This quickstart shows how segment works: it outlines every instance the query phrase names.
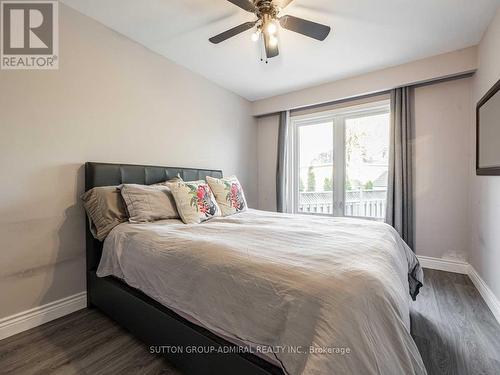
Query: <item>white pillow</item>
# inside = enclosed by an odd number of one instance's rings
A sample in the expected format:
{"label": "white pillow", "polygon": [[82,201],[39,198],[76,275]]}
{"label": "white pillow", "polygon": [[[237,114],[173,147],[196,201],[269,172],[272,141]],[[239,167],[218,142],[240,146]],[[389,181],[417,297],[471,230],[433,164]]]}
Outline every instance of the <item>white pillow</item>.
{"label": "white pillow", "polygon": [[223,216],[226,216],[247,210],[247,204],[243,190],[236,176],[232,176],[220,179],[207,176],[206,179],[215,196],[216,201],[220,208]]}
{"label": "white pillow", "polygon": [[168,182],[167,184],[170,188],[176,203],[177,209],[182,220],[185,224],[200,223],[216,216],[221,216],[221,211],[209,186],[204,180],[196,181],[191,181],[187,182],[180,180],[173,182]]}
{"label": "white pillow", "polygon": [[176,208],[175,202],[169,187],[164,184],[147,185],[131,184],[123,184],[121,187],[121,194],[126,205],[130,223],[137,223],[152,222],[157,220],[179,218],[179,214]]}

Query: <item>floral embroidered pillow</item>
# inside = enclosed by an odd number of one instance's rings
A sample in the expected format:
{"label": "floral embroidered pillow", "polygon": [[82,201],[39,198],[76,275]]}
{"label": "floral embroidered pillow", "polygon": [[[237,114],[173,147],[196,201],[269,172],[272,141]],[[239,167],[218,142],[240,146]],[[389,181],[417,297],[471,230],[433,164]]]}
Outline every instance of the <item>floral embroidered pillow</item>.
{"label": "floral embroidered pillow", "polygon": [[215,198],[222,212],[222,216],[228,216],[247,209],[247,204],[243,190],[236,176],[233,176],[226,178],[219,179],[207,176],[206,179],[215,196]]}
{"label": "floral embroidered pillow", "polygon": [[209,186],[205,181],[192,181],[186,182],[182,180],[180,180],[173,182],[168,182],[167,185],[169,186],[173,196],[180,216],[184,223],[188,224],[195,223],[200,223],[216,216],[221,216],[221,211]]}

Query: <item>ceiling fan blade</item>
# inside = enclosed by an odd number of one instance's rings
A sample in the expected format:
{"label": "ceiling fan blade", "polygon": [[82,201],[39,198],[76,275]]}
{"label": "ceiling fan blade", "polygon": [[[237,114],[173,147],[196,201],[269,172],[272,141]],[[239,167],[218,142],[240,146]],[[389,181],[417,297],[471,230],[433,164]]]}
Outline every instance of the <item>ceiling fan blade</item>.
{"label": "ceiling fan blade", "polygon": [[249,12],[255,12],[256,10],[256,8],[253,3],[249,0],[228,0],[228,1],[241,8]]}
{"label": "ceiling fan blade", "polygon": [[217,44],[230,38],[245,31],[254,27],[257,22],[258,21],[253,21],[251,22],[247,22],[230,29],[213,37],[209,38],[209,41],[215,44]]}
{"label": "ceiling fan blade", "polygon": [[331,30],[329,26],[324,25],[292,16],[286,15],[279,19],[280,25],[284,28],[304,35],[318,40],[323,41],[328,35]]}
{"label": "ceiling fan blade", "polygon": [[276,5],[281,9],[283,9],[289,5],[293,0],[275,0]]}
{"label": "ceiling fan blade", "polygon": [[272,37],[267,33],[263,33],[264,41],[266,55],[267,59],[275,57],[279,55],[279,51],[278,44],[272,45],[270,41],[270,37]]}

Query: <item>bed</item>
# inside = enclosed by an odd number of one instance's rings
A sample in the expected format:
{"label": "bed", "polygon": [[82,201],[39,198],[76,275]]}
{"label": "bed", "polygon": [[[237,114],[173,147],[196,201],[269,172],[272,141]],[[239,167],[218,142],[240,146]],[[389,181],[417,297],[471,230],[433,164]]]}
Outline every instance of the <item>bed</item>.
{"label": "bed", "polygon": [[[384,224],[368,220],[291,215],[250,210],[228,217],[213,219],[203,224],[187,225],[173,219],[147,224],[119,224],[108,236],[103,245],[87,233],[88,305],[97,307],[149,344],[158,346],[222,348],[224,350],[201,354],[197,351],[165,354],[186,374],[379,374],[425,374],[423,363],[410,333],[409,308],[410,296],[415,297],[422,282],[422,271],[415,256],[392,228]],[[163,181],[178,174],[185,179],[198,179],[206,176],[221,177],[221,171],[86,163],[86,188],[131,182],[149,184]]]}

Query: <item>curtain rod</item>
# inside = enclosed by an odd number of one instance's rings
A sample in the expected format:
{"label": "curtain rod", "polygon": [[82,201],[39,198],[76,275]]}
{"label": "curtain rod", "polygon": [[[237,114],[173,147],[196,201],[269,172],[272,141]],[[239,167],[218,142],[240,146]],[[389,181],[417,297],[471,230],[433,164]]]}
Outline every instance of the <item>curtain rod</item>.
{"label": "curtain rod", "polygon": [[[392,89],[386,89],[382,91],[356,96],[345,98],[340,99],[328,102],[306,106],[287,109],[291,112],[315,109],[319,108],[343,103],[355,100],[360,100],[368,98],[382,95],[390,93]],[[437,78],[402,86],[397,86],[393,88],[394,89],[404,87],[409,87],[416,88],[425,86],[430,85],[437,84],[449,81],[461,79],[468,78],[474,75],[475,71],[471,71],[465,73]],[[274,112],[255,116],[257,118],[262,118],[270,116],[278,115],[283,111]]]}

